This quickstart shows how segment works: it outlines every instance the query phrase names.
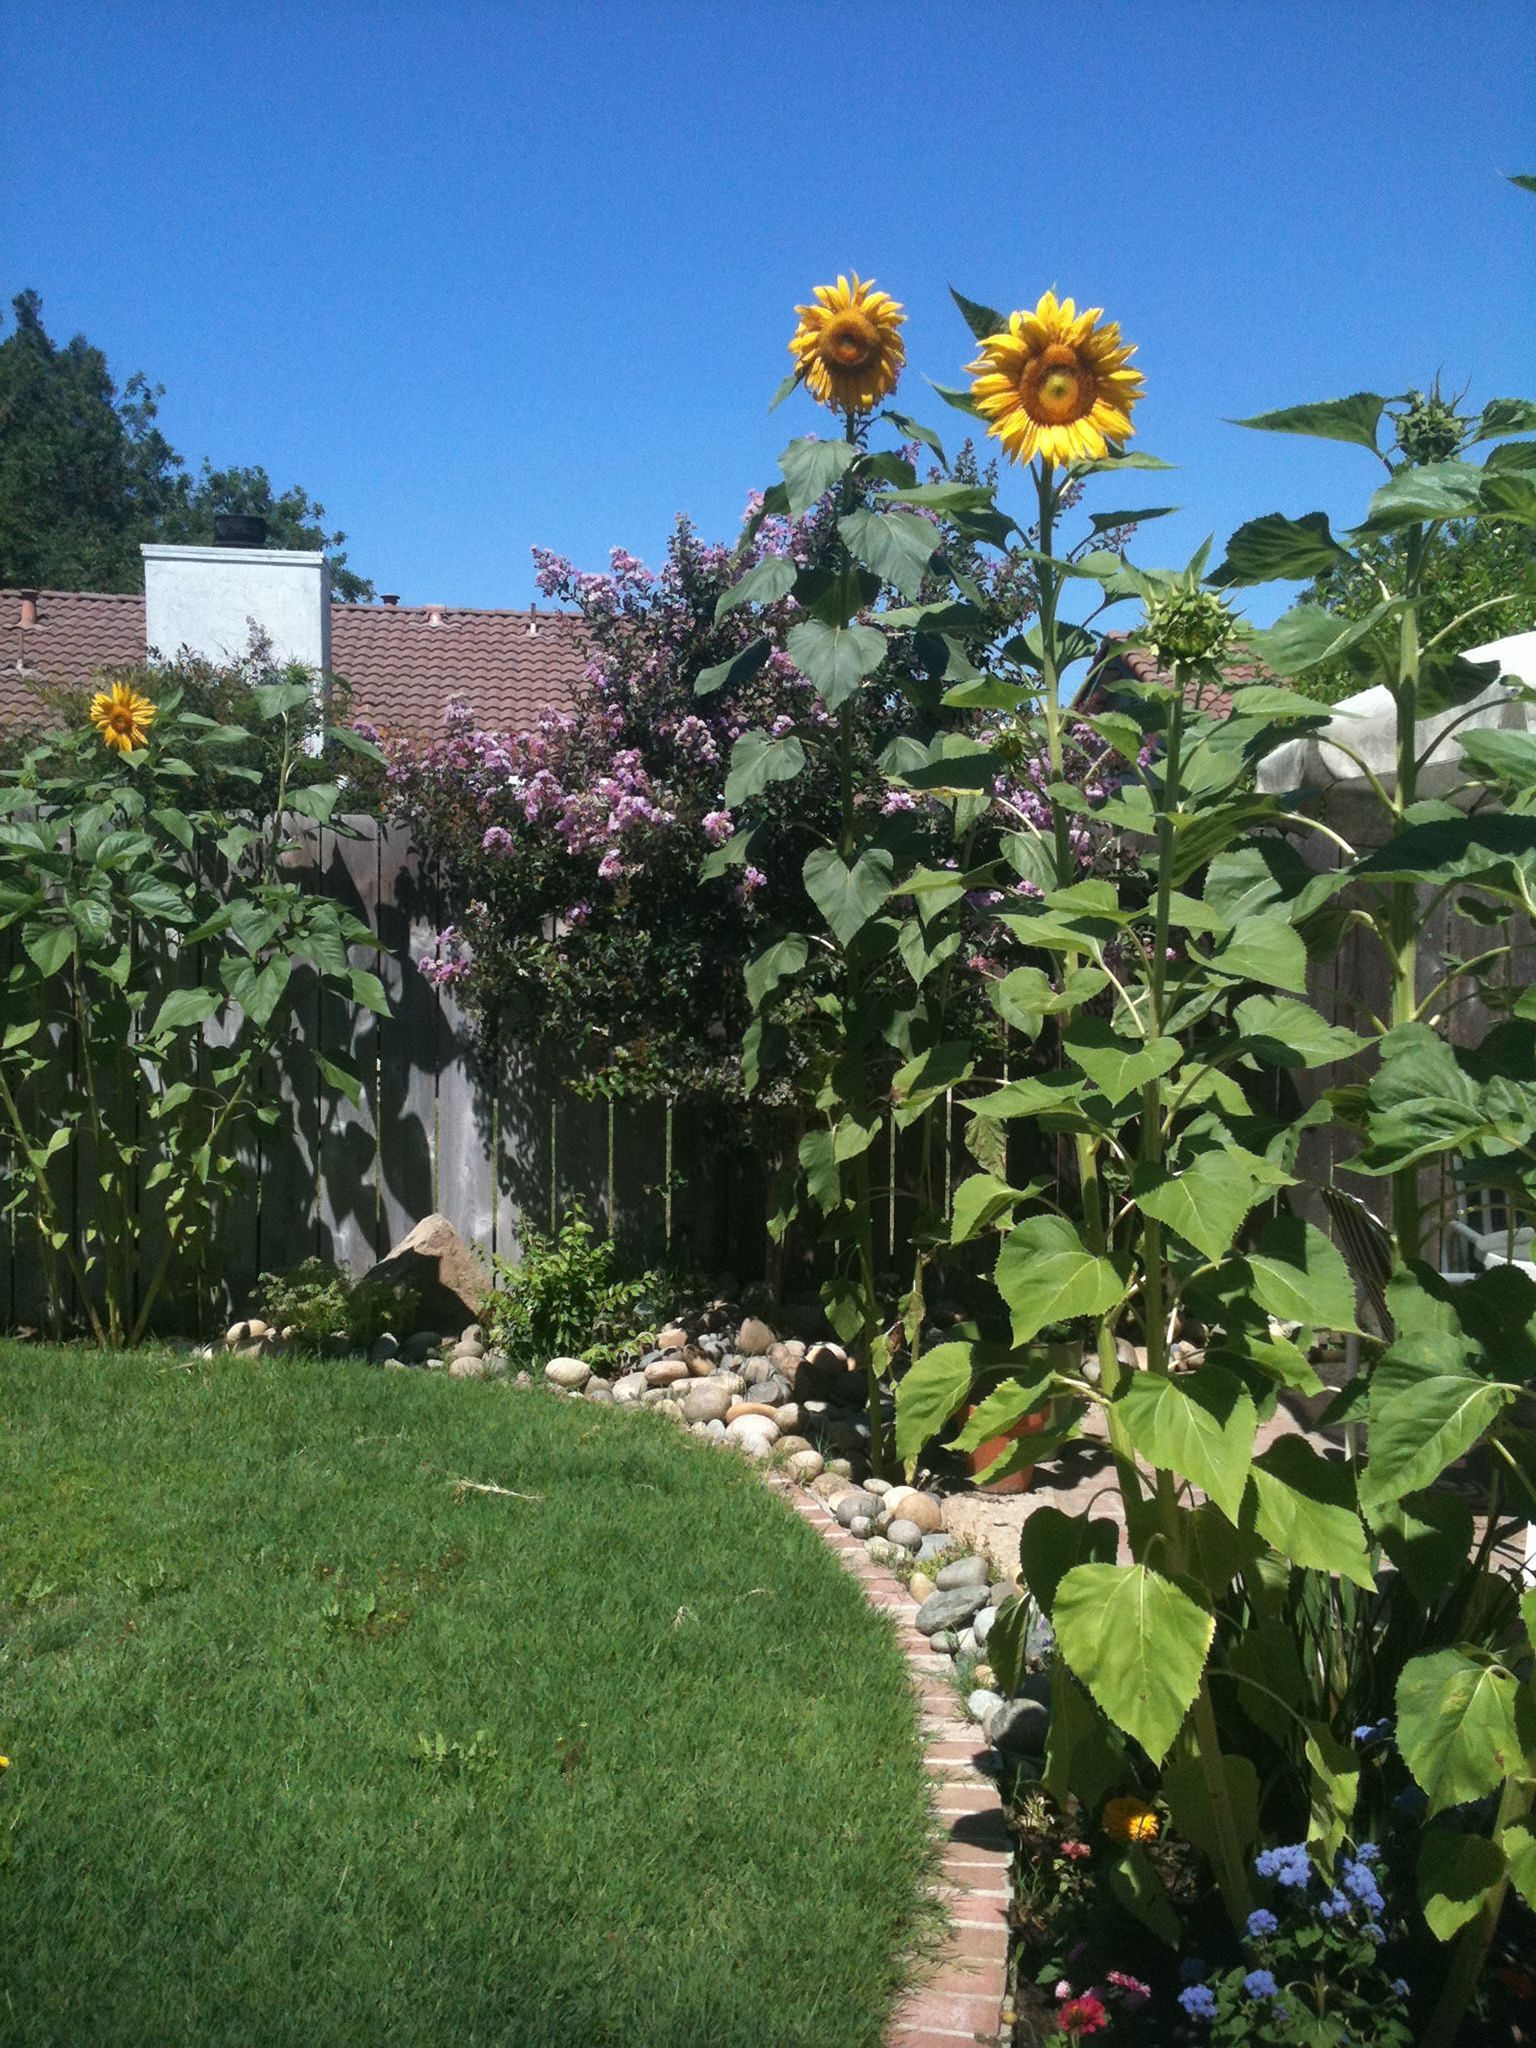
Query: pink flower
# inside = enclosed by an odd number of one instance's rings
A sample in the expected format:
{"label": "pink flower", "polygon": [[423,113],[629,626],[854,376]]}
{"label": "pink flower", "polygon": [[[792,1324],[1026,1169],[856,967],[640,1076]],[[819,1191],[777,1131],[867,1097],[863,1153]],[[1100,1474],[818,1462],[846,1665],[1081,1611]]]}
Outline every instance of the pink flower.
{"label": "pink flower", "polygon": [[1124,2003],[1127,2010],[1133,2012],[1139,2010],[1150,2001],[1152,1995],[1150,1986],[1126,1973],[1111,1970],[1107,1975],[1107,1982],[1124,1992]]}
{"label": "pink flower", "polygon": [[1061,1853],[1071,1861],[1080,1861],[1089,1858],[1092,1853],[1090,1844],[1077,1840],[1069,1840],[1061,1843]]}
{"label": "pink flower", "polygon": [[615,881],[621,877],[623,870],[622,859],[617,848],[610,847],[598,864],[598,877],[605,881]]}
{"label": "pink flower", "polygon": [[718,847],[732,836],[734,829],[734,819],[728,810],[716,810],[707,814],[702,821],[702,831],[712,847]]}
{"label": "pink flower", "polygon": [[491,854],[504,854],[509,852],[513,845],[512,834],[505,828],[498,825],[488,827],[482,838],[482,851]]}
{"label": "pink flower", "polygon": [[591,906],[587,901],[581,900],[569,906],[566,915],[566,922],[573,927],[579,928],[584,926],[589,922],[591,915]]}

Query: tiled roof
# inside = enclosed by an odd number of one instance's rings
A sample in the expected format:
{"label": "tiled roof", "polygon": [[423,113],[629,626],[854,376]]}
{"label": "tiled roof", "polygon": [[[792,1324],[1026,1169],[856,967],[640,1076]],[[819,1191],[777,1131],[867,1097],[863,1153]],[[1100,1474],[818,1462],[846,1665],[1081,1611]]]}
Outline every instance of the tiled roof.
{"label": "tiled roof", "polygon": [[[353,715],[395,732],[428,737],[439,729],[443,707],[455,697],[467,700],[481,723],[500,730],[531,726],[543,710],[569,708],[587,656],[575,614],[552,612],[337,604],[332,605],[332,668],[351,685]],[[39,709],[23,682],[84,683],[98,670],[141,662],[145,651],[145,604],[142,595],[37,592],[35,624],[23,626],[22,592],[0,588],[0,725],[38,720]]]}
{"label": "tiled roof", "polygon": [[420,736],[437,732],[445,704],[457,698],[469,702],[481,724],[499,730],[520,730],[532,725],[544,710],[570,707],[587,658],[576,617],[570,613],[337,604],[332,606],[332,667],[352,688],[354,713],[385,729]]}
{"label": "tiled roof", "polygon": [[[1147,649],[1120,648],[1094,670],[1091,680],[1073,707],[1086,713],[1114,698],[1116,681],[1126,677],[1139,682],[1169,687],[1171,679],[1167,673],[1159,669]],[[1229,663],[1223,670],[1223,688],[1186,683],[1185,694],[1186,704],[1222,719],[1231,712],[1233,691],[1245,684],[1280,680],[1262,664],[1251,660]]]}

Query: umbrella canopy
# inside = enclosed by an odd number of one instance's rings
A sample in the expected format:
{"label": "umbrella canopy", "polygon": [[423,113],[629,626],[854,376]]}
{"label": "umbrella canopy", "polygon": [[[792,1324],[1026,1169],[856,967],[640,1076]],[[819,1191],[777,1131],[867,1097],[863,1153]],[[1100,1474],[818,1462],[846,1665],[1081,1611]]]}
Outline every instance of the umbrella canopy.
{"label": "umbrella canopy", "polygon": [[[1350,795],[1367,787],[1362,761],[1389,791],[1395,782],[1396,708],[1391,692],[1382,685],[1339,701],[1328,724],[1309,737],[1286,744],[1267,757],[1259,769],[1258,788],[1269,793],[1341,791]],[[1418,722],[1416,730],[1420,755],[1441,734],[1450,732],[1419,777],[1420,796],[1443,796],[1462,780],[1460,733],[1477,727],[1536,731],[1536,697],[1527,693],[1536,685],[1536,631],[1526,631],[1466,651],[1464,659],[1474,663],[1499,662],[1499,678],[1455,709]],[[1340,750],[1346,745],[1359,760]]]}

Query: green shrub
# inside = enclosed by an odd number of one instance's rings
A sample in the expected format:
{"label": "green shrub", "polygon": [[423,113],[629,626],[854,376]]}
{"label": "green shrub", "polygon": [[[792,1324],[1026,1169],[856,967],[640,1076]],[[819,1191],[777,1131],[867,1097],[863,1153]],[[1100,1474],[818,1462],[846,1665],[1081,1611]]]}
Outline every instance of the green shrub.
{"label": "green shrub", "polygon": [[483,1320],[488,1340],[520,1364],[543,1361],[558,1354],[577,1355],[596,1367],[611,1365],[653,1331],[666,1308],[670,1277],[656,1268],[632,1277],[622,1276],[619,1252],[611,1240],[599,1239],[579,1203],[572,1205],[556,1235],[527,1231],[519,1261],[493,1260],[498,1283],[484,1305]]}
{"label": "green shrub", "polygon": [[277,1328],[291,1332],[290,1341],[301,1350],[320,1351],[340,1336],[351,1349],[369,1349],[386,1330],[400,1331],[412,1327],[419,1314],[419,1298],[413,1288],[368,1279],[356,1284],[335,1264],[314,1256],[285,1274],[262,1273],[256,1287],[255,1300],[259,1313]]}

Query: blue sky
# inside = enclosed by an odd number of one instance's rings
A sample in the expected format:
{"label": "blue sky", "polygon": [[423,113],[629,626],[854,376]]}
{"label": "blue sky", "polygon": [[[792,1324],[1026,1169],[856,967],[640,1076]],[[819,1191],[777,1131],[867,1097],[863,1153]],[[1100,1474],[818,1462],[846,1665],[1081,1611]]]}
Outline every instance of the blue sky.
{"label": "blue sky", "polygon": [[1119,318],[1148,379],[1138,444],[1179,464],[1178,477],[1138,479],[1137,501],[1188,508],[1142,536],[1142,559],[1167,562],[1261,511],[1354,510],[1372,481],[1369,457],[1322,444],[1243,433],[1223,418],[1362,387],[1391,392],[1439,373],[1477,399],[1536,389],[1536,202],[1499,175],[1536,169],[1533,15],[1526,1],[1056,5],[1024,4],[534,4],[96,4],[9,0],[0,282],[39,289],[54,334],[84,330],[123,376],[140,367],[167,386],[162,425],[188,457],[265,464],[279,487],[300,480],[347,530],[352,563],[407,601],[522,605],[534,594],[528,548],[542,542],[597,568],[615,544],[656,560],[677,511],[723,537],[788,435],[817,424],[804,397],[767,417],[798,298],[842,269],[872,274],[908,306],[909,367],[900,402],[958,440],[966,427],[921,381],[959,382],[968,340],[945,286],[1009,307],[1054,286]]}

